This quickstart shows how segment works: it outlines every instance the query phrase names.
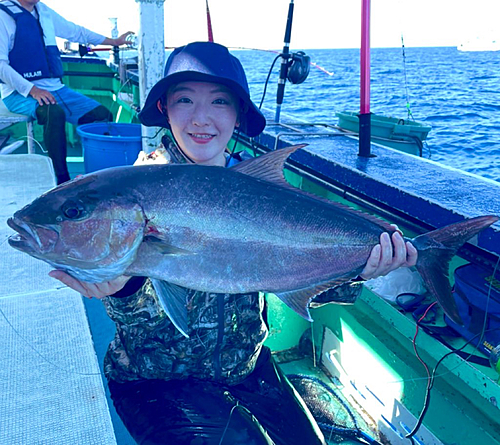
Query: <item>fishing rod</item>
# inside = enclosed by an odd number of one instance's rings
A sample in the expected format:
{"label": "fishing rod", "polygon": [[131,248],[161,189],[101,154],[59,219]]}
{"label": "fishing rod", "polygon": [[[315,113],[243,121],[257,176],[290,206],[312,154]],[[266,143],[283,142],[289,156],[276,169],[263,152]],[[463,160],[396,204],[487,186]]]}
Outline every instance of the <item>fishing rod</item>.
{"label": "fishing rod", "polygon": [[290,0],[284,40],[283,50],[281,54],[281,64],[280,73],[278,81],[277,94],[276,105],[275,122],[279,122],[280,120],[281,107],[283,102],[285,86],[287,76],[288,72],[288,62],[290,55],[289,49],[291,38],[292,24],[293,20],[294,0]]}
{"label": "fishing rod", "polygon": [[276,105],[275,122],[279,123],[280,119],[281,109],[284,97],[285,86],[287,78],[292,84],[299,84],[305,81],[310,71],[310,57],[303,52],[291,53],[289,49],[290,45],[293,19],[294,0],[290,0],[285,33],[283,50],[280,55],[281,59],[281,64],[280,73],[278,81]]}

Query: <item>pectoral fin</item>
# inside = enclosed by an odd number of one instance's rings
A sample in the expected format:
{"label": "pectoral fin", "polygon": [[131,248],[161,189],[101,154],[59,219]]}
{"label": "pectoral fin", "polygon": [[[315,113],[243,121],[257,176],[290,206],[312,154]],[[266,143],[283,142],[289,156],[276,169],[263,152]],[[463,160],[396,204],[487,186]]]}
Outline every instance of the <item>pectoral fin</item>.
{"label": "pectoral fin", "polygon": [[156,250],[162,254],[167,255],[189,255],[193,254],[193,252],[174,246],[170,244],[166,241],[162,239],[155,236],[147,235],[149,236],[144,237],[143,242],[148,244],[148,245]]}
{"label": "pectoral fin", "polygon": [[162,308],[175,326],[185,337],[189,338],[188,332],[187,300],[187,289],[158,279],[151,279],[151,281],[155,290]]}

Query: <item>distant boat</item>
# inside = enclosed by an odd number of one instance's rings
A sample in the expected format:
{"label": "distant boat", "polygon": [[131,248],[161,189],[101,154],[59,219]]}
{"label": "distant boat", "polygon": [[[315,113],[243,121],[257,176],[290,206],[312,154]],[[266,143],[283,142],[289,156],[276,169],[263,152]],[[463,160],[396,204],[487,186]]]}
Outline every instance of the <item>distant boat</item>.
{"label": "distant boat", "polygon": [[500,51],[500,39],[491,38],[483,38],[477,37],[477,38],[464,42],[457,46],[457,50],[466,52],[479,51]]}

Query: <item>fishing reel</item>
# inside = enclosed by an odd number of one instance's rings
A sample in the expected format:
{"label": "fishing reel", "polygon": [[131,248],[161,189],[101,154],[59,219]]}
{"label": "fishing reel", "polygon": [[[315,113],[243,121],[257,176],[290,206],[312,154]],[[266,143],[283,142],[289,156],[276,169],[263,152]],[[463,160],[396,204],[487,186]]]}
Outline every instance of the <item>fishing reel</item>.
{"label": "fishing reel", "polygon": [[310,71],[310,57],[306,55],[303,51],[298,51],[297,53],[293,53],[289,55],[287,75],[287,79],[293,84],[299,84],[304,82],[308,76]]}

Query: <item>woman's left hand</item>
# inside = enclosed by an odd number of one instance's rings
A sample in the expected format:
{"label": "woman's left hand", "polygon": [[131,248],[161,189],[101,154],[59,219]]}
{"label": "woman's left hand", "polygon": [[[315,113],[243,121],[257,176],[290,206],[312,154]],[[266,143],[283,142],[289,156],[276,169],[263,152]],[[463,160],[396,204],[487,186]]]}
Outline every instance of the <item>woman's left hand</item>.
{"label": "woman's left hand", "polygon": [[90,283],[78,280],[61,270],[53,270],[49,272],[49,276],[58,280],[70,288],[78,292],[86,298],[94,298],[101,299],[107,296],[112,295],[122,289],[131,277],[129,276],[120,276],[112,280],[99,283]]}
{"label": "woman's left hand", "polygon": [[409,242],[405,242],[399,231],[395,231],[392,235],[392,242],[390,235],[386,232],[382,233],[380,237],[380,243],[373,248],[364,269],[359,276],[366,280],[376,278],[385,275],[394,270],[400,267],[410,267],[415,265],[418,257],[418,253],[415,247]]}

